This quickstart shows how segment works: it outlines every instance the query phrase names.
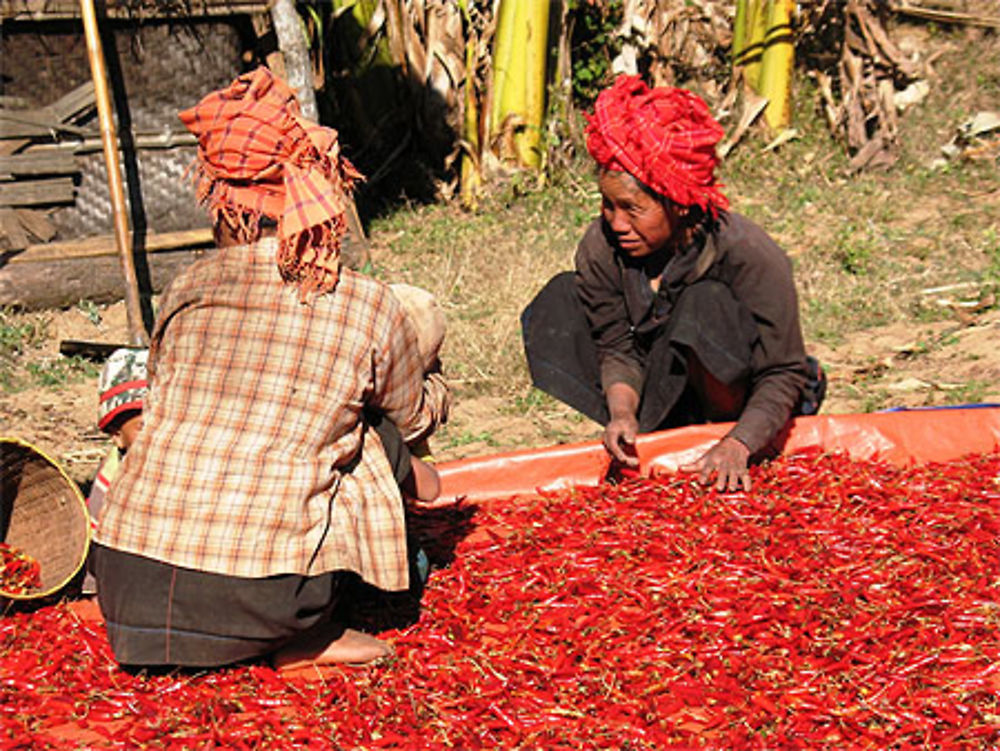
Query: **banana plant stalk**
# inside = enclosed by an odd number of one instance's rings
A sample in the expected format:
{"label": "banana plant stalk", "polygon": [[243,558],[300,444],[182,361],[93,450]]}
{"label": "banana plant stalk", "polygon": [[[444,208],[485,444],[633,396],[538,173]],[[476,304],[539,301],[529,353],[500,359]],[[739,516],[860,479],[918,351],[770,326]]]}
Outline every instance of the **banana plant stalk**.
{"label": "banana plant stalk", "polygon": [[493,58],[493,88],[489,129],[491,140],[500,143],[500,157],[528,167],[537,167],[541,164],[540,136],[544,117],[549,10],[549,2],[525,2],[521,0],[502,0],[498,10],[497,30]]}
{"label": "banana plant stalk", "polygon": [[787,128],[791,121],[791,87],[794,59],[794,41],[792,27],[793,0],[771,0],[769,10],[767,28],[761,65],[758,92],[769,100],[764,112],[766,123],[774,130],[781,130]]}
{"label": "banana plant stalk", "polygon": [[[511,102],[517,98],[511,91],[520,87],[520,80],[512,66],[517,64],[514,60],[515,35],[518,4],[517,0],[502,0],[496,12],[496,28],[493,54],[492,79],[488,128],[492,140],[499,140],[507,126],[505,121],[510,112]],[[504,148],[500,148],[500,158],[507,158],[511,156]]]}
{"label": "banana plant stalk", "polygon": [[524,100],[525,126],[515,137],[520,161],[529,167],[536,168],[541,166],[543,154],[541,146],[541,136],[544,119],[546,100],[546,69],[550,3],[546,2],[520,3],[529,7],[522,29],[526,37],[525,41]]}
{"label": "banana plant stalk", "polygon": [[476,82],[477,56],[477,37],[471,30],[467,8],[464,2],[460,2],[460,7],[470,30],[466,41],[465,60],[466,75],[464,85],[463,144],[460,175],[460,200],[463,207],[473,209],[477,208],[482,181],[481,162],[480,118]]}
{"label": "banana plant stalk", "polygon": [[773,0],[737,0],[733,47],[733,67],[742,69],[744,81],[754,90],[758,90],[760,70],[764,47],[768,18]]}

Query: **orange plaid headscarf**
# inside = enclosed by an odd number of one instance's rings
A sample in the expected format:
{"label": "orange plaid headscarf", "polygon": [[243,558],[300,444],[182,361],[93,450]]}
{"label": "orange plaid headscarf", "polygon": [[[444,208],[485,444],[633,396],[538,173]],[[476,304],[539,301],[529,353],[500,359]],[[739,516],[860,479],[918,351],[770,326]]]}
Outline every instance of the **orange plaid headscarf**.
{"label": "orange plaid headscarf", "polygon": [[722,127],[713,119],[705,102],[691,91],[670,87],[649,88],[638,76],[620,75],[610,87],[602,91],[596,100],[594,114],[588,116],[586,131],[588,151],[601,167],[629,173],[658,193],[683,206],[698,206],[712,214],[729,207],[729,203],[714,176],[714,170],[718,162],[715,147],[724,134]]}
{"label": "orange plaid headscarf", "polygon": [[225,218],[244,242],[253,242],[259,237],[259,220],[263,215],[276,220],[279,245],[276,261],[283,279],[299,286],[302,295],[333,290],[339,275],[341,238],[345,232],[348,198],[356,181],[363,177],[346,158],[341,156],[336,131],[303,118],[293,90],[263,66],[239,77],[227,88],[208,94],[195,106],[178,114],[181,120],[198,139],[197,200],[208,207],[214,221]]}

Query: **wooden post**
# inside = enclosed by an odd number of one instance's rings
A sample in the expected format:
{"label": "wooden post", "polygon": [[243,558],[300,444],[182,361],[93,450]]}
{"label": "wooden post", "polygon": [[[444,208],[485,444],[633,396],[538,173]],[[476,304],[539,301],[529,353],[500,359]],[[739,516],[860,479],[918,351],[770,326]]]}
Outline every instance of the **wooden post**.
{"label": "wooden post", "polygon": [[115,237],[125,281],[125,296],[130,345],[143,346],[148,345],[148,336],[143,324],[138,285],[133,256],[121,172],[117,138],[113,117],[110,93],[108,88],[106,65],[93,0],[79,0],[94,88],[113,214]]}
{"label": "wooden post", "polygon": [[[271,9],[271,18],[283,59],[286,79],[288,83],[296,92],[302,115],[318,123],[319,118],[308,48],[303,35],[301,18],[292,0],[274,0]],[[358,255],[366,262],[369,256],[367,239],[353,197],[348,196],[346,211],[346,220],[348,231],[358,250]]]}
{"label": "wooden post", "polygon": [[275,0],[270,10],[279,46],[282,51],[287,82],[296,92],[298,101],[303,115],[309,119],[318,122],[318,111],[312,79],[309,51],[304,38],[301,19],[292,0]]}

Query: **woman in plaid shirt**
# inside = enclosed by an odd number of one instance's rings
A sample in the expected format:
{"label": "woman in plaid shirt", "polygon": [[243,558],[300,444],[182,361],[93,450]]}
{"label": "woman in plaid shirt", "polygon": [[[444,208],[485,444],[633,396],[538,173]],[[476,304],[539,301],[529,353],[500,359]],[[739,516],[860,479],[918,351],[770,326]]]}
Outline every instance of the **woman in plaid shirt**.
{"label": "woman in plaid shirt", "polygon": [[144,412],[144,426],[107,498],[97,534],[94,567],[111,644],[119,663],[130,666],[215,666],[272,655],[279,665],[303,658],[324,662],[365,662],[389,654],[389,646],[344,624],[341,614],[350,581],[357,578],[387,591],[408,588],[409,572],[401,484],[419,482],[410,492],[429,501],[437,492],[435,471],[409,456],[407,445],[421,442],[446,419],[449,395],[440,373],[425,374],[415,329],[398,300],[385,284],[339,266],[347,196],[360,175],[339,153],[336,132],[301,118],[292,90],[263,67],[212,94],[180,116],[199,141],[198,195],[213,215],[219,249],[182,272],[163,295],[151,339],[148,366],[150,389]]}

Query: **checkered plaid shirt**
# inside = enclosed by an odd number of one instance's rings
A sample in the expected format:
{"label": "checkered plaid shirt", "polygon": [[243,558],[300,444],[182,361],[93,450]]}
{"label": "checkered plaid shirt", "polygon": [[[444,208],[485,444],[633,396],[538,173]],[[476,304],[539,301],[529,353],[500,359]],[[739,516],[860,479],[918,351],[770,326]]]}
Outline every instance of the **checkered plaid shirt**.
{"label": "checkered plaid shirt", "polygon": [[372,584],[390,591],[408,586],[403,508],[400,492],[376,434],[361,423],[362,407],[376,407],[398,426],[408,441],[427,435],[439,422],[448,391],[442,379],[423,377],[414,330],[387,285],[345,269],[335,291],[301,303],[296,289],[282,282],[274,263],[275,241],[269,238],[256,246],[222,249],[193,265],[174,281],[162,299],[150,346],[150,391],[144,411],[144,426],[106,500],[96,539],[106,546],[197,570],[246,577],[291,573],[309,575],[343,569],[355,571]]}

